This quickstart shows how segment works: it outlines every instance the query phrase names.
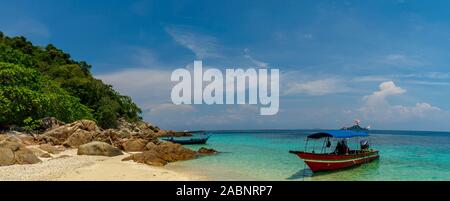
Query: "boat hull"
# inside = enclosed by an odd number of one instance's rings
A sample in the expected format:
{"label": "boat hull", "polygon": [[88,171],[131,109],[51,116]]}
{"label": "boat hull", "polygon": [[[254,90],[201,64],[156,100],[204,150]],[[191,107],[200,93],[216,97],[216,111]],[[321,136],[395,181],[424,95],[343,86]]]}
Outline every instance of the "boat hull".
{"label": "boat hull", "polygon": [[203,138],[197,139],[194,138],[188,139],[181,139],[167,138],[163,139],[163,140],[184,145],[197,144],[206,144],[206,143],[209,138],[207,137]]}
{"label": "boat hull", "polygon": [[289,152],[295,154],[299,157],[304,160],[304,161],[313,172],[328,171],[337,170],[341,169],[348,168],[370,162],[379,158],[378,151],[370,151],[353,154],[344,155],[330,154],[320,154],[308,153],[300,151],[291,151]]}

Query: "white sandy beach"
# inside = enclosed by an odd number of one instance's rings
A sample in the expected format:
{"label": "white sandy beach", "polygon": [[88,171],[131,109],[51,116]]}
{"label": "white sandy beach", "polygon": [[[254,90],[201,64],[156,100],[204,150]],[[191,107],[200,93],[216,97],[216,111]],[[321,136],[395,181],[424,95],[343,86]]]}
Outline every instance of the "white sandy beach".
{"label": "white sandy beach", "polygon": [[207,179],[201,176],[191,175],[188,173],[169,170],[163,167],[156,167],[137,163],[130,161],[120,161],[130,154],[125,152],[124,155],[114,157],[96,156],[79,156],[76,149],[70,149],[54,155],[50,159],[41,158],[42,162],[30,165],[16,165],[0,167],[0,181],[12,180],[41,181],[75,181],[79,180],[88,181],[150,181],[178,181],[201,180]]}

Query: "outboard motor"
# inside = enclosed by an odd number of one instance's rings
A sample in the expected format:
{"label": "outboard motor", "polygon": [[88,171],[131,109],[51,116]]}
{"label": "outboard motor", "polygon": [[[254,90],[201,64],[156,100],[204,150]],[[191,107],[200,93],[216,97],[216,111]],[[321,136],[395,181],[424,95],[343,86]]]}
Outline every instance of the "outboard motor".
{"label": "outboard motor", "polygon": [[361,150],[367,150],[369,148],[369,144],[368,140],[361,140],[360,144]]}

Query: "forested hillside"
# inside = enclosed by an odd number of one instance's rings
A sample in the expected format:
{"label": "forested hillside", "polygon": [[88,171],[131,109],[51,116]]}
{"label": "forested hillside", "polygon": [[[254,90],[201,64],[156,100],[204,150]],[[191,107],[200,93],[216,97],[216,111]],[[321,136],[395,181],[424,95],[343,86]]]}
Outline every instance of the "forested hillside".
{"label": "forested hillside", "polygon": [[127,96],[121,95],[110,86],[105,84],[100,80],[94,78],[90,72],[91,66],[85,62],[73,60],[70,55],[50,44],[44,47],[35,46],[24,37],[7,37],[0,31],[0,127],[4,129],[14,125],[30,129],[39,124],[39,119],[46,117],[55,117],[61,121],[70,122],[81,119],[92,119],[104,128],[114,128],[117,124],[117,118],[123,118],[129,121],[135,121],[140,119],[141,109]]}

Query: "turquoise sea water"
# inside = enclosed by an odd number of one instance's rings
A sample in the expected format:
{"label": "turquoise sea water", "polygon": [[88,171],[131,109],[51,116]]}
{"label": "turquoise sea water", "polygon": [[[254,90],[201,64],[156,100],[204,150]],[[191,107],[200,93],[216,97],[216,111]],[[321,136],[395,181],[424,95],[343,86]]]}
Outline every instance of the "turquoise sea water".
{"label": "turquoise sea water", "polygon": [[[450,180],[450,132],[389,131],[371,131],[371,147],[380,151],[380,160],[351,169],[326,173],[312,174],[300,158],[287,152],[291,150],[304,150],[305,136],[315,131],[309,130],[267,130],[265,131],[209,131],[211,137],[206,145],[190,145],[189,148],[197,149],[203,146],[223,152],[213,156],[202,157],[194,160],[173,163],[168,166],[169,169],[189,171],[194,174],[206,176],[212,180],[290,180],[294,181],[303,180],[307,181],[316,180]],[[317,142],[317,146],[322,145]]]}

